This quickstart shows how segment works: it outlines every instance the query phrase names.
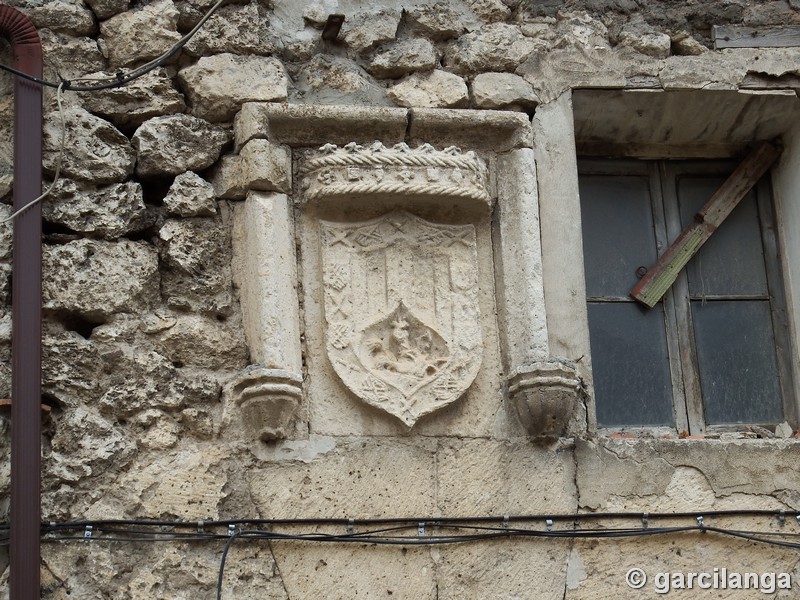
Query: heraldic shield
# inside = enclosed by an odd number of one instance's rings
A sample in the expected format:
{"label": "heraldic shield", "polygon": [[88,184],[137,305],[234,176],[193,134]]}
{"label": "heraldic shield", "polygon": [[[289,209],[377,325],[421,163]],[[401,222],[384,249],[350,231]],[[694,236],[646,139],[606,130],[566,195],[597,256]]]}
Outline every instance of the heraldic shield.
{"label": "heraldic shield", "polygon": [[473,225],[447,225],[428,222],[407,212],[396,211],[370,221],[354,223],[321,222],[321,234],[327,352],[335,371],[347,387],[362,400],[397,417],[410,427],[421,417],[456,401],[474,381],[482,361],[482,340],[478,299],[476,234]]}

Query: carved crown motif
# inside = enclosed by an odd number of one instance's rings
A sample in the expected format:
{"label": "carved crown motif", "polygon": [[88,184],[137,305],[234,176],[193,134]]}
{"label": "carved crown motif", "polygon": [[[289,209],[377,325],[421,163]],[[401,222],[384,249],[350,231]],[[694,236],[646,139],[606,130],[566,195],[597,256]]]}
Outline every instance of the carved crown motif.
{"label": "carved crown motif", "polygon": [[473,151],[463,152],[455,145],[438,151],[428,143],[413,149],[403,142],[389,148],[377,141],[366,147],[352,142],[341,147],[328,143],[319,149],[319,154],[307,160],[302,166],[300,171],[306,200],[316,200],[330,197],[359,196],[412,196],[439,197],[476,200],[487,204],[490,200],[487,182],[487,170],[483,162]]}

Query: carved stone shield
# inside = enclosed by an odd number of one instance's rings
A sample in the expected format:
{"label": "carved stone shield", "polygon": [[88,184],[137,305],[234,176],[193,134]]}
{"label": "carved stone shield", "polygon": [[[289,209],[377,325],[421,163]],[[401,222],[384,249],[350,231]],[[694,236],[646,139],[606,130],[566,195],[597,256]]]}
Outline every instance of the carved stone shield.
{"label": "carved stone shield", "polygon": [[456,401],[473,382],[482,361],[482,340],[478,300],[476,236],[473,225],[447,225],[428,222],[407,212],[397,211],[371,221],[352,223],[321,222],[321,234],[327,352],[335,371],[347,387],[362,400],[397,417],[410,427],[421,417]]}

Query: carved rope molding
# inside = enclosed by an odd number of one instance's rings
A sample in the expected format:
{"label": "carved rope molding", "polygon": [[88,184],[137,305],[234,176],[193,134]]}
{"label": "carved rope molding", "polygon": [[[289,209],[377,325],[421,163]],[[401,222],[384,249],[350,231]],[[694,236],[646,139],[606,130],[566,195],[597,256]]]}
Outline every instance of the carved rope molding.
{"label": "carved rope molding", "polygon": [[439,150],[427,143],[413,149],[403,142],[388,148],[380,142],[375,142],[367,147],[352,142],[342,147],[331,144],[324,145],[319,150],[322,155],[311,158],[305,162],[300,172],[303,182],[304,197],[309,201],[333,197],[390,195],[425,196],[474,200],[484,203],[489,203],[488,179],[486,166],[473,151],[465,152],[454,146]]}

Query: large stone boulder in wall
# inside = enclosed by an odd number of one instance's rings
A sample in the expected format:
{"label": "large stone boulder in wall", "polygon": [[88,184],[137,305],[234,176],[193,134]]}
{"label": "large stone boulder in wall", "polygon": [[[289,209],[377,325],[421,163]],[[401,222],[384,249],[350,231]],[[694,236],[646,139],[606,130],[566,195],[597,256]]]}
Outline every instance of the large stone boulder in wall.
{"label": "large stone boulder in wall", "polygon": [[246,55],[265,55],[275,53],[280,44],[270,30],[270,16],[266,7],[262,3],[253,2],[245,4],[234,4],[222,6],[189,41],[184,48],[185,53],[194,56],[205,56],[227,52]]}
{"label": "large stone boulder in wall", "polygon": [[165,207],[169,213],[183,217],[202,217],[215,216],[217,212],[216,199],[212,185],[204,179],[192,171],[188,171],[179,175],[175,179],[163,201]]}
{"label": "large stone boulder in wall", "polygon": [[135,160],[135,153],[128,138],[110,123],[92,114],[77,105],[63,110],[64,132],[62,139],[62,120],[57,110],[47,114],[43,129],[43,166],[48,173],[54,173],[61,152],[61,174],[72,179],[99,184],[122,182],[132,174]]}
{"label": "large stone boulder in wall", "polygon": [[162,0],[145,6],[139,9],[125,12],[117,15],[100,24],[100,30],[104,40],[107,55],[111,64],[115,66],[124,66],[156,58],[172,47],[181,37],[177,30],[178,12],[172,0]]}
{"label": "large stone boulder in wall", "polygon": [[180,114],[153,118],[142,125],[134,134],[132,140],[138,156],[136,171],[137,175],[144,177],[175,175],[191,170],[202,170],[212,165],[218,158],[223,147],[229,140],[229,134],[219,126],[213,125],[202,119],[189,115]]}
{"label": "large stone boulder in wall", "polygon": [[96,24],[91,11],[86,7],[82,1],[70,0],[48,0],[43,2],[35,0],[20,0],[22,1],[4,3],[14,6],[29,17],[37,29],[48,29],[76,36],[91,35],[96,32]]}
{"label": "large stone boulder in wall", "polygon": [[74,231],[94,237],[114,239],[138,230],[146,209],[144,204],[142,187],[139,183],[131,181],[96,188],[92,186],[82,186],[71,180],[63,178],[58,181],[54,190],[43,203],[42,212],[43,219],[47,222],[62,225]]}
{"label": "large stone boulder in wall", "polygon": [[146,310],[159,296],[158,256],[156,250],[147,243],[122,240],[116,242],[82,239],[62,245],[43,247],[43,306],[45,310],[78,315],[90,321],[103,322],[116,313],[137,313]]}
{"label": "large stone boulder in wall", "polygon": [[194,65],[183,69],[178,73],[178,78],[186,93],[191,104],[194,115],[214,122],[231,120],[242,104],[249,101],[266,102],[286,100],[288,91],[288,78],[282,63],[273,57],[251,56],[240,56],[226,53],[202,58]]}
{"label": "large stone boulder in wall", "polygon": [[231,243],[228,229],[220,219],[196,218],[168,219],[159,231],[159,249],[163,267],[161,292],[167,304],[178,309],[220,314],[228,314],[232,307]]}
{"label": "large stone boulder in wall", "polygon": [[[159,68],[121,87],[98,91],[80,93],[81,103],[90,111],[111,121],[118,127],[137,127],[150,118],[184,112],[186,108],[183,96],[175,88],[165,69]],[[108,71],[89,74],[86,78],[113,78],[115,73]]]}
{"label": "large stone boulder in wall", "polygon": [[445,53],[445,65],[456,73],[467,74],[491,71],[498,72],[512,71],[529,57],[536,49],[536,42],[524,36],[518,26],[504,23],[493,23],[471,33],[465,34],[449,45]]}

